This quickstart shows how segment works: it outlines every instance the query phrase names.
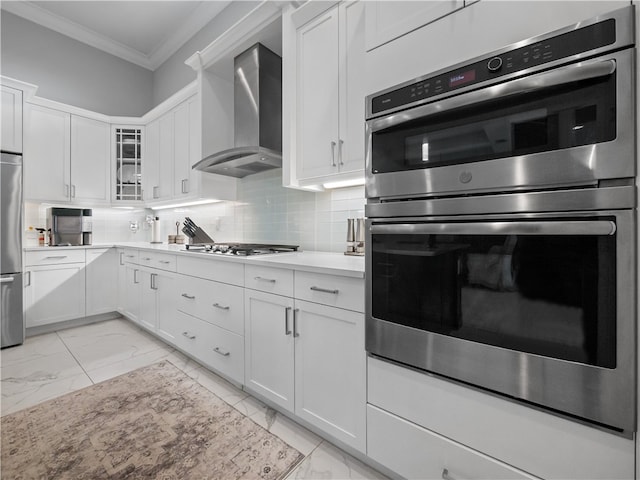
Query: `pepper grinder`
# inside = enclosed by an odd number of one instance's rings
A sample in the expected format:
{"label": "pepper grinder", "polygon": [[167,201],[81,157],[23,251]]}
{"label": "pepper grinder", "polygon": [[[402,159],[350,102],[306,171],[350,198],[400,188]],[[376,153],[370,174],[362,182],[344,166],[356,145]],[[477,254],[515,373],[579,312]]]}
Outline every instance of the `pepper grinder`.
{"label": "pepper grinder", "polygon": [[345,254],[353,254],[355,250],[355,231],[354,226],[355,220],[352,218],[348,218],[347,221],[348,224],[347,229],[347,246]]}

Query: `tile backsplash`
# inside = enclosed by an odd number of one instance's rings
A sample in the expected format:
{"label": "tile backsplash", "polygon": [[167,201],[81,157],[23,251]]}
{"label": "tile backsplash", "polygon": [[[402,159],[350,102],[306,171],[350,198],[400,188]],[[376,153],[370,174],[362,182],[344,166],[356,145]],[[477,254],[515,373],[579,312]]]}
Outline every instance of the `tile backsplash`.
{"label": "tile backsplash", "polygon": [[[364,217],[365,196],[363,186],[338,189],[315,193],[281,187],[281,170],[274,170],[246,177],[239,181],[237,200],[197,206],[163,210],[111,208],[93,208],[93,243],[128,242],[149,242],[151,238],[151,227],[146,221],[147,215],[159,216],[162,241],[166,244],[168,234],[176,234],[176,221],[181,229],[184,217],[188,216],[217,242],[255,242],[299,245],[302,250],[342,252],[346,246],[347,218]],[[47,205],[27,203],[25,207],[25,226],[41,227],[45,225]],[[134,233],[130,228],[130,222],[137,222],[139,229]],[[33,237],[27,236],[25,246],[33,245]]]}

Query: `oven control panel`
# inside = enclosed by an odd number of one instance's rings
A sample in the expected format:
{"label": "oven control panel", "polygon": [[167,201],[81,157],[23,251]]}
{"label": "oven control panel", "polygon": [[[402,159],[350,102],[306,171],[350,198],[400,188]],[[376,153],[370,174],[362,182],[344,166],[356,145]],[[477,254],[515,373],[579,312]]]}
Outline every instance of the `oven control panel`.
{"label": "oven control panel", "polygon": [[521,71],[547,63],[600,48],[615,43],[615,19],[610,19],[562,34],[509,51],[494,55],[441,74],[425,78],[377,96],[370,97],[371,105],[370,112],[374,115],[408,105],[464,87],[484,82],[491,79]]}

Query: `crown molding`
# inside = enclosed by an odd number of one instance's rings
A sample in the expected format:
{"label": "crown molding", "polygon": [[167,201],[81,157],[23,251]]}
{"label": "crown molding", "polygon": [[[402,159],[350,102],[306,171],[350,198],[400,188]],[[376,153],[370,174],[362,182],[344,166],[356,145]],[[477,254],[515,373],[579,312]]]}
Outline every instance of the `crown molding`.
{"label": "crown molding", "polygon": [[11,1],[0,4],[2,9],[71,38],[149,70],[154,71],[184,45],[191,37],[208,23],[230,3],[226,1],[207,1],[198,6],[181,25],[177,26],[169,36],[149,55],[144,54],[134,49],[60,16],[54,14],[30,2],[22,1]]}

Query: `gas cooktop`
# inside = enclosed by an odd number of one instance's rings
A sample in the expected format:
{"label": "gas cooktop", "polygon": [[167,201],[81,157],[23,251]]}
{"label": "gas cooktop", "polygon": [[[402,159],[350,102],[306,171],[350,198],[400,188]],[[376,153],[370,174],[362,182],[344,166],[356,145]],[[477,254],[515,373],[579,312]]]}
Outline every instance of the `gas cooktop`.
{"label": "gas cooktop", "polygon": [[186,250],[191,252],[206,253],[222,255],[231,255],[244,256],[268,254],[294,252],[298,250],[298,246],[274,244],[235,243],[200,243],[198,244],[189,244],[185,245]]}

